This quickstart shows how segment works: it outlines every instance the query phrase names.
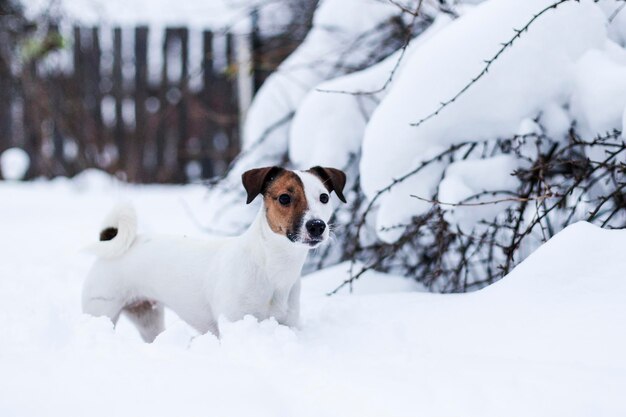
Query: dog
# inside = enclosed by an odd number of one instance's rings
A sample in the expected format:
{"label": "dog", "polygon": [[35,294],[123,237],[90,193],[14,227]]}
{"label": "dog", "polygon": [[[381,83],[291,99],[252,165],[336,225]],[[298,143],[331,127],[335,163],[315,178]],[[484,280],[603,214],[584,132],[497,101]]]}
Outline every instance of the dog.
{"label": "dog", "polygon": [[250,227],[241,236],[209,240],[184,237],[138,235],[136,214],[131,206],[120,206],[107,217],[98,242],[88,249],[98,257],[83,285],[82,300],[83,312],[95,316],[107,316],[115,325],[122,313],[135,325],[144,341],[151,342],[164,330],[164,307],[170,308],[184,321],[201,333],[211,332],[219,337],[218,318],[222,316],[231,321],[241,320],[247,314],[263,320],[273,317],[280,323],[292,327],[298,325],[300,305],[300,274],[308,252],[329,240],[328,222],[332,214],[329,194],[334,192],[341,202],[346,202],[343,192],[347,177],[341,170],[317,166],[305,171],[293,171],[274,166],[249,170],[241,176],[249,204],[259,195],[263,195],[263,206]]}

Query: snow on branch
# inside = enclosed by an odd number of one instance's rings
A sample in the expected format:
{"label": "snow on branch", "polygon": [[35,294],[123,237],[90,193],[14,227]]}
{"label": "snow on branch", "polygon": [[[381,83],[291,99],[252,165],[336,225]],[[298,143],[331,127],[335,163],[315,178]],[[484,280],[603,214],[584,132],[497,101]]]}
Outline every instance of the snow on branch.
{"label": "snow on branch", "polygon": [[495,55],[489,59],[485,60],[485,65],[482,70],[451,98],[445,101],[440,103],[439,107],[433,112],[416,122],[411,124],[411,126],[417,127],[432,118],[438,115],[441,111],[454,102],[474,85],[478,81],[486,75],[493,64],[508,48],[512,47],[516,40],[521,39],[522,34],[528,31],[529,27],[543,15],[549,11],[557,9],[562,4],[570,2],[580,2],[580,0],[560,0],[547,6],[539,12],[533,15],[533,17],[520,29],[514,29],[515,34],[512,38],[502,44],[501,48],[497,51]]}
{"label": "snow on branch", "polygon": [[374,95],[386,90],[392,82],[403,60],[409,45],[415,34],[416,23],[418,19],[423,2],[423,0],[419,0],[417,6],[413,11],[392,0],[388,0],[393,4],[400,8],[403,12],[413,16],[411,21],[408,26],[404,40],[397,59],[387,78],[381,87],[373,90],[365,91],[332,90],[329,89],[317,88],[316,91],[324,93],[342,94],[359,96],[360,95]]}

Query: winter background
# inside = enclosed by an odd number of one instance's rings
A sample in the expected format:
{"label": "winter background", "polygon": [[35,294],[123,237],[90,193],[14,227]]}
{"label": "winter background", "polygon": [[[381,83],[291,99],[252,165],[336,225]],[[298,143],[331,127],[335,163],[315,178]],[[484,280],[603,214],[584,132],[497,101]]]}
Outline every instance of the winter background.
{"label": "winter background", "polygon": [[[220,177],[207,182],[189,177],[186,185],[129,184],[102,170],[88,169],[75,176],[20,181],[28,170],[29,156],[17,146],[0,154],[0,249],[0,416],[80,415],[377,416],[626,416],[626,230],[626,199],[623,194],[626,111],[626,2],[619,0],[489,0],[481,1],[319,0],[306,38],[265,82],[246,111],[240,155]],[[115,329],[107,319],[81,315],[80,288],[93,259],[79,250],[96,239],[102,219],[117,201],[131,200],[138,210],[140,232],[178,234],[203,237],[241,232],[260,206],[246,206],[239,175],[249,168],[276,164],[305,169],[314,165],[338,167],[348,172],[348,204],[335,211],[335,236],[329,247],[312,253],[303,277],[302,316],[298,330],[250,317],[238,322],[221,322],[222,338],[197,334],[171,312],[167,315],[168,329],[151,344],[144,344],[130,323],[121,321]],[[24,1],[23,15],[33,20],[54,11],[70,22],[228,28],[244,35],[250,28],[247,9],[259,6],[263,33],[280,31],[307,0],[142,1]]]}

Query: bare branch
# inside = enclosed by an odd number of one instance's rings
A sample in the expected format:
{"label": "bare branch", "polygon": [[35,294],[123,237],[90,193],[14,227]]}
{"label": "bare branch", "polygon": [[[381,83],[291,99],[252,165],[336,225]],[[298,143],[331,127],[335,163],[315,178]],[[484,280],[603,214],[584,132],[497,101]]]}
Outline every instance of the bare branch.
{"label": "bare branch", "polygon": [[409,13],[413,18],[410,24],[398,57],[388,77],[382,86],[378,89],[367,91],[358,91],[336,90],[316,89],[316,91],[325,93],[342,94],[359,96],[362,95],[374,95],[386,90],[392,82],[397,71],[398,70],[413,36],[414,27],[418,17],[420,16],[420,11],[423,1],[424,0],[420,0],[415,10],[410,11],[393,0],[389,0],[392,4],[399,6],[403,12]]}
{"label": "bare branch", "polygon": [[410,197],[426,202],[437,205],[449,206],[458,207],[471,207],[491,205],[508,202],[522,202],[537,201],[541,202],[547,199],[560,197],[562,196],[549,193],[543,195],[532,197],[527,197],[519,196],[500,199],[497,200],[485,201],[474,203],[463,202],[455,203],[447,203],[432,199],[428,199],[414,195],[410,195]]}

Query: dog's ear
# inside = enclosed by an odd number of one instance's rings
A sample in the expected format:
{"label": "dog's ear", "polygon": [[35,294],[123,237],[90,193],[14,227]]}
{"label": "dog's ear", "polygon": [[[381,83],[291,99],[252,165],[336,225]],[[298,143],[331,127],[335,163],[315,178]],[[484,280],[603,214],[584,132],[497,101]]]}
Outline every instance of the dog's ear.
{"label": "dog's ear", "polygon": [[325,186],[330,192],[334,191],[339,199],[344,203],[346,203],[346,200],[343,194],[343,190],[345,186],[346,182],[346,176],[344,172],[338,169],[317,166],[309,169],[308,171],[318,176],[322,181]]}
{"label": "dog's ear", "polygon": [[247,194],[247,199],[246,203],[249,204],[254,200],[256,196],[264,192],[268,184],[276,178],[279,173],[284,169],[273,165],[273,167],[267,167],[248,170],[242,174],[242,182]]}

